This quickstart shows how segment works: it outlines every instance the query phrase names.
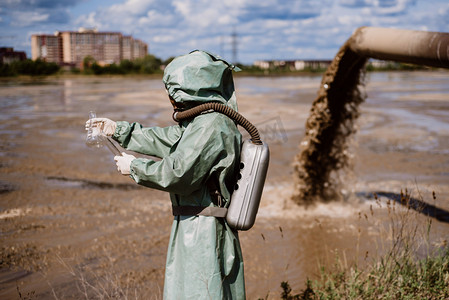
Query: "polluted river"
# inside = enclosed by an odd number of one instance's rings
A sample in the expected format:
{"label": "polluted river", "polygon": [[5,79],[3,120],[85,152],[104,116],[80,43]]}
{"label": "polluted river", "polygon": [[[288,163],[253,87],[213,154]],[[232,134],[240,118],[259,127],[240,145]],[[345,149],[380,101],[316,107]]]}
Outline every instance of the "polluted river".
{"label": "polluted river", "polygon": [[[58,299],[119,298],[162,299],[165,259],[172,219],[170,201],[167,193],[138,186],[129,178],[118,174],[112,154],[107,147],[95,149],[86,146],[84,125],[90,111],[95,111],[99,117],[139,122],[145,126],[174,126],[171,107],[160,78],[136,77],[80,77],[1,80],[0,85],[0,216],[1,242],[0,299],[35,297],[39,299]],[[295,158],[304,147],[306,123],[321,83],[321,75],[282,77],[239,77],[235,79],[239,111],[258,128],[262,138],[270,147],[270,165],[259,212],[253,229],[239,233],[244,257],[247,299],[280,299],[282,282],[288,282],[295,294],[305,288],[307,279],[319,279],[321,266],[334,266],[337,260],[346,266],[367,264],[377,255],[381,255],[390,238],[384,231],[391,221],[390,208],[395,205],[397,211],[404,209],[398,201],[402,192],[410,195],[416,202],[427,203],[425,209],[414,214],[413,224],[426,223],[429,217],[433,222],[428,242],[434,247],[446,244],[449,237],[449,74],[445,71],[415,71],[411,72],[381,72],[365,73],[365,85],[359,89],[366,97],[351,125],[353,133],[345,138],[345,169],[338,172],[338,201],[315,202],[299,205],[295,165]]]}

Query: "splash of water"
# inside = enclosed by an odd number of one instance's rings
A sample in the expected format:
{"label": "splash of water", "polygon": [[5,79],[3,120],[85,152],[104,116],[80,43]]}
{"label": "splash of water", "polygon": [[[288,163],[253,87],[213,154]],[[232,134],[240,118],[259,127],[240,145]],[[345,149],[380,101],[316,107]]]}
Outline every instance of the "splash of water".
{"label": "splash of water", "polygon": [[324,202],[343,199],[342,188],[338,173],[349,167],[350,157],[348,146],[348,140],[356,132],[355,121],[359,115],[359,105],[364,101],[366,97],[361,88],[364,82],[365,66],[368,58],[358,55],[349,48],[351,37],[340,49],[323,76],[317,97],[313,103],[306,125],[306,132],[301,144],[301,152],[296,155],[294,162],[295,183],[294,192],[292,198],[297,204],[311,204],[318,201]]}

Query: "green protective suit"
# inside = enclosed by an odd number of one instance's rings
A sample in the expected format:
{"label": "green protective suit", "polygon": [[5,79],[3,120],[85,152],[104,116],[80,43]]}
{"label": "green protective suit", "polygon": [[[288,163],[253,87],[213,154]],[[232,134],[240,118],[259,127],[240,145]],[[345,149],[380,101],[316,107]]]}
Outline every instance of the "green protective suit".
{"label": "green protective suit", "polygon": [[[137,158],[131,162],[131,178],[141,185],[169,192],[173,206],[215,206],[206,184],[207,180],[212,177],[218,184],[225,202],[224,206],[228,206],[231,192],[239,162],[241,142],[241,135],[232,120],[219,113],[213,112],[200,115],[192,120],[183,121],[178,125],[162,128],[157,127],[143,128],[139,123],[118,122],[114,138],[126,149],[161,158],[157,161],[145,158]],[[223,218],[207,216],[174,216],[167,256],[164,289],[164,299],[245,299],[243,260],[237,232],[231,229]],[[202,51],[195,51],[187,55],[176,58],[165,68],[163,80],[169,94],[178,107],[190,108],[200,104],[213,101],[223,103],[237,110],[232,73],[233,66],[210,54]]]}

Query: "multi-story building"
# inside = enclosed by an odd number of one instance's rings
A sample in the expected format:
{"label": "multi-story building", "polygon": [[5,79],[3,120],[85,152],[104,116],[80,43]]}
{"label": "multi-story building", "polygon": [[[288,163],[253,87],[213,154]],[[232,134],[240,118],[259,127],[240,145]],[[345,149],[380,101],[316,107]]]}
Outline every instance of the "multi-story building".
{"label": "multi-story building", "polygon": [[122,39],[122,59],[135,60],[133,59],[145,57],[144,56],[148,53],[148,48],[147,44],[141,41],[142,40],[135,39],[131,36],[123,36]]}
{"label": "multi-story building", "polygon": [[82,63],[85,57],[90,56],[100,64],[107,65],[105,64],[119,63],[121,60],[121,33],[115,32],[104,32],[100,33],[93,31],[88,31],[85,30],[77,32],[72,32],[68,31],[59,33],[62,39],[63,51],[63,63],[67,64],[72,63],[78,64]]}
{"label": "multi-story building", "polygon": [[132,60],[143,57],[148,53],[148,48],[147,44],[130,36],[124,36],[119,32],[100,32],[81,28],[78,32],[70,31],[56,32],[54,36],[48,35],[32,35],[32,59],[42,58],[48,61],[56,62],[62,65],[76,65],[81,66],[85,57],[91,56],[98,64],[105,65],[119,62],[124,59]]}
{"label": "multi-story building", "polygon": [[332,61],[330,60],[273,60],[269,61],[259,60],[254,62],[253,66],[254,65],[264,70],[275,69],[286,69],[292,71],[299,71],[309,69],[314,70],[321,69],[325,69],[329,66]]}
{"label": "multi-story building", "polygon": [[0,64],[9,64],[16,61],[21,61],[26,60],[26,53],[22,51],[16,51],[11,47],[1,47],[0,50]]}
{"label": "multi-story building", "polygon": [[134,38],[133,40],[132,36],[123,36],[122,39],[122,59],[133,60],[134,56],[133,47],[134,49]]}
{"label": "multi-story building", "polygon": [[60,38],[58,35],[32,35],[31,39],[32,59],[35,60],[39,58],[45,61],[50,62],[60,63],[62,60],[62,52]]}
{"label": "multi-story building", "polygon": [[147,44],[139,40],[134,40],[133,43],[133,56],[134,58],[143,57],[148,53],[148,48]]}

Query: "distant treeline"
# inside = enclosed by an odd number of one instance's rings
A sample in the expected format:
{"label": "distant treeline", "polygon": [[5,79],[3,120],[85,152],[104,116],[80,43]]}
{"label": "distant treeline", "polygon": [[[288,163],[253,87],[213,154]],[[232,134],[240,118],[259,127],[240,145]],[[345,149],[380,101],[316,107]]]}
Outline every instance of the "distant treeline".
{"label": "distant treeline", "polygon": [[55,63],[48,63],[44,61],[39,59],[34,61],[29,59],[21,61],[15,61],[8,64],[0,63],[0,76],[5,77],[9,76],[26,75],[36,76],[41,75],[49,75],[57,73],[60,69],[59,65]]}
{"label": "distant treeline", "polygon": [[[122,60],[119,64],[101,65],[98,63],[90,56],[84,57],[82,68],[73,70],[74,73],[99,75],[114,74],[162,74],[164,67],[172,61],[174,57],[163,60],[153,55],[149,54],[142,58],[136,59],[132,61],[128,60]],[[253,74],[258,73],[263,74],[264,71],[258,67],[239,64],[237,66],[241,68],[244,72],[242,73],[248,73]]]}
{"label": "distant treeline", "polygon": [[[70,72],[75,74],[96,75],[115,75],[138,74],[162,74],[164,67],[173,60],[173,57],[163,60],[153,55],[149,54],[144,57],[132,61],[128,60],[123,60],[118,64],[101,65],[90,56],[85,57],[81,68],[72,68]],[[23,75],[39,76],[51,75],[61,71],[61,67],[55,63],[49,63],[39,59],[35,61],[28,59],[24,61],[15,61],[9,64],[0,63],[0,77]],[[250,65],[236,64],[243,71],[238,75],[276,75],[280,76],[307,73],[322,73],[326,69],[313,69],[309,68],[302,70],[293,70],[283,67],[273,67],[268,70],[262,69],[258,66]],[[366,71],[392,71],[399,70],[408,71],[428,69],[428,67],[418,65],[406,64],[395,62],[389,62],[384,64],[376,66],[372,64],[367,64]]]}
{"label": "distant treeline", "polygon": [[81,70],[77,69],[73,70],[74,73],[91,74],[97,75],[110,74],[118,74],[116,75],[125,74],[151,74],[162,73],[163,66],[167,65],[174,58],[170,58],[164,61],[157,57],[153,55],[149,54],[142,58],[136,59],[132,61],[130,60],[123,60],[118,64],[100,65],[90,56],[85,57],[83,61],[83,65]]}
{"label": "distant treeline", "polygon": [[368,71],[406,71],[421,70],[427,69],[431,68],[423,65],[409,64],[397,62],[389,61],[382,65],[378,66],[376,66],[373,64],[368,63],[366,67],[367,72]]}

